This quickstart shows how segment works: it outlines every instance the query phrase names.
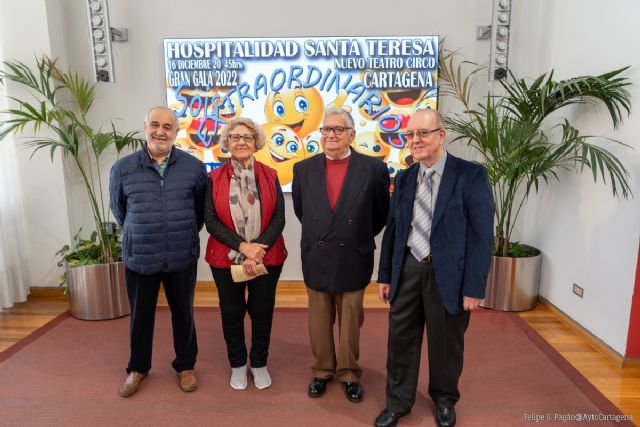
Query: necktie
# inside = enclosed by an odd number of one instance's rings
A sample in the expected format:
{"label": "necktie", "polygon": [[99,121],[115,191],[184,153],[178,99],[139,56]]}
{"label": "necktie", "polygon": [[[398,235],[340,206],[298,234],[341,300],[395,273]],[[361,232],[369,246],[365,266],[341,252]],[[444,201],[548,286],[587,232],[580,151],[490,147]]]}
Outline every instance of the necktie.
{"label": "necktie", "polygon": [[416,192],[414,207],[415,211],[414,219],[411,223],[413,230],[411,245],[411,252],[417,260],[421,260],[427,257],[431,253],[430,246],[430,237],[433,214],[433,203],[432,199],[433,189],[433,185],[432,178],[436,171],[431,170],[424,173],[423,178]]}

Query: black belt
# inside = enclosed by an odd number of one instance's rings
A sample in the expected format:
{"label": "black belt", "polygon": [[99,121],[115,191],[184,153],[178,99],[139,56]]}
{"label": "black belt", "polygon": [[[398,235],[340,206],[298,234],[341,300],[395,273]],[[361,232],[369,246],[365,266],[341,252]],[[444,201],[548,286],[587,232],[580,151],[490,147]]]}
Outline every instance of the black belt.
{"label": "black belt", "polygon": [[[431,264],[432,262],[432,256],[430,253],[429,255],[421,260],[416,260],[421,263],[426,263]],[[407,250],[414,258],[416,257],[412,254],[411,249],[408,245],[407,248],[406,246]]]}
{"label": "black belt", "polygon": [[419,261],[421,263],[426,263],[431,264],[432,262],[432,256],[431,254]]}

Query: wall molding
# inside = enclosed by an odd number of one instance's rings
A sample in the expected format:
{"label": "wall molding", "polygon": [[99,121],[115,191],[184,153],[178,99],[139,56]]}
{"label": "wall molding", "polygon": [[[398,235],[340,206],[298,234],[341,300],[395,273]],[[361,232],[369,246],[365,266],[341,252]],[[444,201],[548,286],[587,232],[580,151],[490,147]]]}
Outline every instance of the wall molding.
{"label": "wall molding", "polygon": [[608,359],[615,365],[620,368],[640,367],[640,359],[627,359],[608,345],[594,335],[558,308],[543,297],[539,297],[539,304],[543,305],[573,332],[583,339],[591,346],[600,353],[604,355]]}

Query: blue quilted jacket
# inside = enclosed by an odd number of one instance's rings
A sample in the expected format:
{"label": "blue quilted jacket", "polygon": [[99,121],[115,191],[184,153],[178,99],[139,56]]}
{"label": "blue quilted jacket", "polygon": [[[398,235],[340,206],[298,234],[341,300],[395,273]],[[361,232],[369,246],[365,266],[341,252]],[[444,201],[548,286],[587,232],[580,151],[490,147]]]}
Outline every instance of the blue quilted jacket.
{"label": "blue quilted jacket", "polygon": [[122,243],[123,259],[126,267],[138,273],[147,275],[163,272],[174,272],[183,271],[193,266],[198,260],[200,251],[199,232],[204,222],[204,200],[207,183],[207,174],[204,165],[196,157],[173,147],[163,178],[154,166],[145,146],[140,150],[119,160],[112,168],[110,176],[110,205],[116,219],[123,229]]}

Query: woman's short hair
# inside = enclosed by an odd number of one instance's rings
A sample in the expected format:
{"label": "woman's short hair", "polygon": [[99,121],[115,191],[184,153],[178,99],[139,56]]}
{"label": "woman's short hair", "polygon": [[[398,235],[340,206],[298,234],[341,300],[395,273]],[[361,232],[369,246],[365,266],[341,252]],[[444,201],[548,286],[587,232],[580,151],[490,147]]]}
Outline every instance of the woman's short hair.
{"label": "woman's short hair", "polygon": [[266,143],[266,137],[262,128],[254,121],[248,118],[243,117],[239,117],[231,120],[222,130],[220,138],[220,143],[223,148],[228,149],[228,138],[230,133],[237,127],[242,125],[248,128],[255,138],[256,151],[262,149]]}

